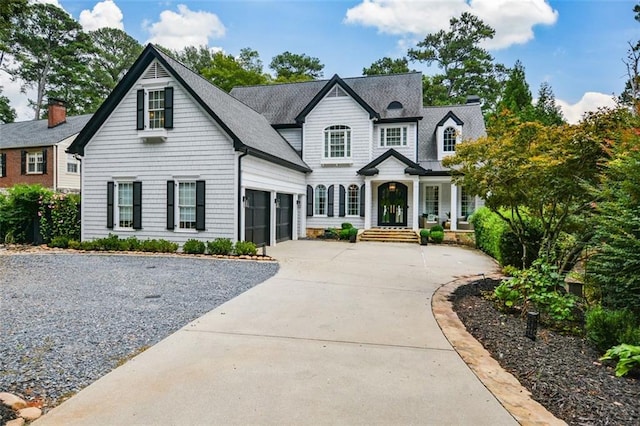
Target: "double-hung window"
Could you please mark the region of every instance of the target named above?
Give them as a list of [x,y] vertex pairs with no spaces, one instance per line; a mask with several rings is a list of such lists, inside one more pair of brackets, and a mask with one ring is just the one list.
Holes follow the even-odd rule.
[[318,185],[315,190],[314,215],[327,215],[327,188],[323,185]]
[[351,158],[351,131],[350,127],[343,125],[336,125],[325,128],[324,132],[324,152],[323,157],[326,159],[346,159]]
[[380,147],[407,146],[407,127],[390,127],[386,128],[382,127],[384,128],[380,128]]
[[346,214],[349,216],[355,216],[359,215],[360,201],[359,197],[360,195],[360,189],[357,185],[353,184],[348,187],[347,194],[347,210]]
[[196,181],[191,182],[179,182],[178,187],[178,205],[179,227],[181,229],[196,229]]
[[165,114],[164,110],[165,100],[165,93],[164,88],[160,90],[149,90],[147,93],[148,101],[147,105],[148,117],[148,127],[151,129],[157,129],[164,128]]
[[149,87],[137,90],[137,108],[136,127],[140,132],[141,137],[161,137],[166,138],[166,129],[173,128],[173,87],[161,87]]
[[142,229],[142,182],[132,180],[125,179],[116,181],[107,181],[107,228],[111,229],[115,228],[122,229]]
[[133,182],[119,182],[117,186],[118,199],[118,226],[121,228],[133,228]]
[[27,153],[27,173],[32,174],[43,173],[43,154],[42,150],[37,152],[31,152]]
[[439,214],[439,186],[426,186],[425,191],[425,211],[428,220],[433,221]]
[[461,189],[461,216],[465,218],[472,214],[475,209],[475,197],[469,194],[467,190],[463,186]]
[[446,153],[455,152],[455,148],[457,135],[456,129],[452,127],[448,127],[444,130],[443,137],[443,151]]

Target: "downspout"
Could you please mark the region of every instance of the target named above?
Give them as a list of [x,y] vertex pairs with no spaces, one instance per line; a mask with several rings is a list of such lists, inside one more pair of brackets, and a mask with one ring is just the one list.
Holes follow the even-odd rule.
[[53,145],[54,150],[53,153],[53,191],[56,192],[58,187],[58,145]]
[[242,229],[242,224],[240,220],[242,216],[241,211],[243,205],[242,194],[242,158],[248,154],[248,148],[245,147],[242,154],[238,156],[238,164],[237,179],[238,183],[237,194],[238,216],[237,235],[237,241],[241,241]]

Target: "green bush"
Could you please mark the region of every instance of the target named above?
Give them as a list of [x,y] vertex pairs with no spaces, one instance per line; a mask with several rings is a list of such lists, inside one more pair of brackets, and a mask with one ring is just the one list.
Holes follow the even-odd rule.
[[617,360],[616,370],[616,376],[619,377],[627,375],[632,369],[640,369],[640,346],[636,345],[622,344],[609,349],[601,359],[602,360]]
[[357,237],[358,233],[358,228],[353,227],[348,229],[349,233],[349,239],[354,238],[352,237]]
[[444,231],[433,231],[433,227],[429,234],[430,238],[434,243],[439,244],[443,242],[444,240]]
[[338,233],[340,241],[341,240],[345,240],[349,239],[350,231],[350,229],[354,229],[352,228],[348,228],[346,229],[341,229]]
[[338,239],[339,237],[338,230],[337,230],[334,228],[327,228],[322,236],[322,238],[327,239]]
[[424,238],[428,238],[430,234],[430,230],[428,229],[420,229],[420,237]]
[[68,244],[68,248],[70,249],[77,250],[81,249],[81,244],[79,241],[75,240],[69,240]]
[[38,214],[40,218],[40,233],[45,242],[59,236],[65,236],[71,239],[80,240],[80,195],[74,194],[51,193],[42,197]]
[[18,184],[8,189],[7,194],[0,198],[0,241],[10,243],[39,243],[40,237],[38,230],[40,214],[40,207],[44,200],[48,200],[53,193],[40,185],[32,185]]
[[149,239],[141,242],[140,250],[146,252],[169,253],[173,253],[177,252],[179,245],[163,239]]
[[184,243],[183,248],[183,252],[187,254],[204,254],[206,249],[206,245],[204,242],[194,239],[189,239]]
[[353,226],[352,224],[348,222],[345,222],[341,224],[341,229],[348,229],[353,228]]
[[216,255],[230,255],[233,251],[233,244],[231,240],[227,238],[218,238],[211,242],[207,242],[207,247],[209,254]]
[[79,249],[87,251],[91,251],[96,250],[96,244],[94,244],[94,241],[90,240],[86,240],[88,241],[83,241],[79,243]]
[[52,238],[48,245],[49,247],[60,248],[68,248],[69,244],[69,238],[65,236],[58,236],[53,238]]
[[586,322],[585,326],[587,339],[593,343],[596,348],[602,352],[612,347],[623,343],[635,345],[640,345],[640,328],[637,319],[631,311],[625,309],[621,310],[608,310],[599,306],[589,310],[586,314]]
[[138,238],[134,236],[130,236],[121,242],[121,248],[122,250],[131,251],[140,251],[141,247],[141,242]]
[[256,246],[253,242],[245,241],[239,241],[235,243],[234,251],[236,255],[256,255],[257,251],[257,247]]
[[435,225],[428,230],[431,232],[444,232],[444,228],[440,225]]

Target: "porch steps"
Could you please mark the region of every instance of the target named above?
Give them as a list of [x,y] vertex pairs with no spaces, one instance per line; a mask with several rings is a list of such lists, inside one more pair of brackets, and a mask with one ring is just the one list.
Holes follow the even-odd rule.
[[419,237],[413,230],[401,228],[371,228],[373,229],[364,230],[359,236],[359,241],[389,242],[414,243],[419,243]]

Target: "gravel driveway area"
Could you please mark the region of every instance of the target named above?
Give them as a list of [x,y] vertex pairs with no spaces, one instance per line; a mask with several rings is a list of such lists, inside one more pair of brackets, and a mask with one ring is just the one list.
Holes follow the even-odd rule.
[[75,254],[32,254],[0,255],[0,391],[12,392],[30,398],[43,398],[47,406],[56,405],[60,399],[77,392],[140,351],[156,343],[205,313],[274,275],[278,269],[278,263],[181,257]]

